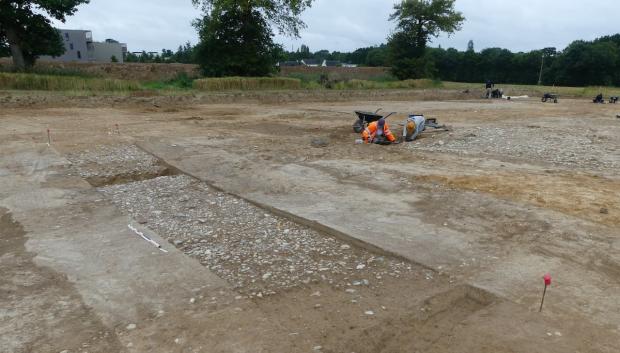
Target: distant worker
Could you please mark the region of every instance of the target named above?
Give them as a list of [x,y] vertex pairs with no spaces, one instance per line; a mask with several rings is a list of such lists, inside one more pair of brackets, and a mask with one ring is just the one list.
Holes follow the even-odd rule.
[[367,127],[362,133],[362,137],[365,143],[371,143],[385,145],[393,143],[397,140],[390,130],[388,125],[384,118],[382,118],[377,121],[370,123]]
[[593,104],[594,103],[604,104],[605,103],[604,98],[602,93],[598,94],[593,100]]
[[494,87],[495,86],[493,82],[489,80],[487,80],[486,85],[486,98],[489,99],[490,99],[492,95],[492,91]]

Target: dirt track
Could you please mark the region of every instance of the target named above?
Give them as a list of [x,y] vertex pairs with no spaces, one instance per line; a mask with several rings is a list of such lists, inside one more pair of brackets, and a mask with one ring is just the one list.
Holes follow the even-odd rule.
[[[64,108],[56,106],[12,107],[1,110],[3,164],[0,175],[12,186],[38,182],[45,191],[60,181],[43,181],[18,168],[14,151],[45,148],[45,128],[51,128],[53,149],[73,160],[104,145],[109,156],[83,170],[76,164],[58,171],[57,180],[82,174],[97,186],[137,181],[113,190],[112,198],[85,186],[80,192],[138,221],[161,235],[180,256],[193,257],[228,281],[230,287],[248,285],[230,296],[249,301],[246,316],[212,317],[228,327],[258,327],[234,347],[230,337],[206,335],[182,327],[183,316],[195,316],[191,308],[178,309],[171,321],[157,320],[144,308],[122,320],[95,299],[99,289],[78,274],[38,287],[1,288],[24,297],[63,289],[75,297],[75,310],[59,315],[92,317],[90,325],[106,340],[94,346],[139,353],[160,344],[159,351],[200,352],[222,351],[425,352],[614,352],[620,335],[620,241],[617,236],[620,228],[620,122],[616,105],[594,105],[585,101],[564,100],[558,105],[529,101],[350,102],[259,104],[254,103],[162,105],[126,102],[120,107]],[[371,265],[357,278],[357,270],[337,271],[337,262],[324,254],[311,254],[304,263],[318,262],[307,282],[302,275],[278,289],[279,264],[269,237],[247,233],[255,241],[265,242],[252,258],[276,259],[269,264],[225,258],[236,249],[225,240],[241,241],[223,230],[236,212],[240,223],[256,218],[256,230],[275,230],[280,247],[289,234],[333,238],[328,228],[351,238],[335,237],[335,250],[352,240],[355,261],[379,257],[397,263],[408,260],[398,273],[385,264]],[[354,145],[352,110],[378,108],[403,113],[417,111],[451,126],[452,132],[427,132],[415,143],[384,147]],[[3,228],[1,249],[3,273],[12,283],[20,281],[11,269],[19,258],[37,257],[37,238],[20,247],[18,239],[35,237],[28,213],[15,206],[19,194],[8,187],[0,191]],[[191,204],[174,198],[166,179],[139,180],[165,175],[148,158],[124,161],[113,154],[116,147],[136,144],[162,161],[237,196],[199,191],[208,202]],[[44,331],[49,322],[28,323],[39,327],[29,335],[17,334],[24,321],[4,311],[0,331],[13,351],[49,351]],[[283,218],[273,223],[261,221],[260,212],[237,208],[244,202],[236,196],[321,223],[325,232]],[[537,314],[543,274],[551,271],[555,279],[543,314]],[[54,335],[56,351],[86,351],[83,340]],[[20,265],[46,274],[67,256],[59,248],[44,255],[48,266]],[[149,320],[149,329],[124,333],[127,323]],[[91,204],[81,212],[96,220],[101,207]],[[198,218],[217,215],[219,221],[184,221],[185,214]],[[311,241],[298,245],[314,244],[329,253],[329,242]],[[235,304],[218,302],[219,310],[235,311]],[[172,323],[178,332],[156,337]],[[256,297],[260,288],[268,288],[274,294]],[[214,328],[218,323],[207,318],[199,324]],[[319,138],[328,146],[313,147],[312,140]],[[331,276],[315,276],[323,266]],[[372,253],[379,248],[396,257]],[[142,175],[138,169],[145,159],[147,167]],[[64,330],[69,336],[76,330],[68,325]],[[402,114],[389,120],[396,126]],[[181,198],[186,186],[175,189]],[[21,300],[20,308],[34,305]],[[15,304],[2,298],[2,306]]]

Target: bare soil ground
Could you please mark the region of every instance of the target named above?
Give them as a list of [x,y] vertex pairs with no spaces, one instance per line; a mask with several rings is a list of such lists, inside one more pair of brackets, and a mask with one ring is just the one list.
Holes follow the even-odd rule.
[[[169,351],[191,352],[616,352],[620,334],[620,241],[617,234],[620,227],[620,121],[617,107],[564,99],[560,104],[542,104],[539,100],[509,101],[350,101],[301,103],[273,97],[266,102],[210,103],[195,99],[157,101],[123,98],[121,105],[109,106],[110,98],[80,100],[76,109],[30,96],[23,105],[14,99],[0,113],[3,163],[0,172],[5,187],[0,189],[2,294],[0,313],[3,352]],[[93,222],[104,219],[92,232],[98,235],[78,242],[91,248],[90,239],[103,239],[102,249],[112,246],[104,241],[120,216],[160,241],[172,255],[147,255],[158,250],[129,232],[117,239],[146,252],[132,262],[137,270],[125,274],[103,257],[84,268],[105,274],[106,282],[89,278],[79,266],[70,270],[63,263],[85,249],[71,251],[42,242],[39,228],[56,225],[49,217],[35,220],[22,200],[30,184],[40,189],[42,207],[52,207],[60,189],[71,199],[90,199],[77,213]],[[354,144],[353,109],[373,110],[378,107],[401,113],[389,120],[396,131],[406,112],[423,113],[451,126],[451,132],[427,132],[415,143],[381,147]],[[134,273],[188,267],[191,261],[201,264],[186,271],[219,289],[186,295],[181,274],[157,288],[163,295],[140,305],[147,286],[132,286],[128,294],[121,290],[131,278],[149,284],[149,280]],[[40,162],[24,168],[34,152],[16,154],[16,145],[27,151],[45,149],[47,127],[51,130],[52,148],[66,167],[55,169],[56,177],[36,176],[48,167]],[[543,313],[537,313],[545,272],[555,275]],[[128,302],[113,310],[104,300],[111,291]],[[90,182],[77,191],[66,188],[75,177]],[[166,318],[148,306],[165,306]],[[72,234],[56,234],[70,243]],[[52,318],[42,309],[52,307]]]

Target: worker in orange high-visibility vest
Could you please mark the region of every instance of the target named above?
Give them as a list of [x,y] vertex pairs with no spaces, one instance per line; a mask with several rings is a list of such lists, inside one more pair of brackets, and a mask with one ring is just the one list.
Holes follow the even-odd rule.
[[369,143],[386,144],[393,143],[397,140],[390,130],[388,125],[384,118],[382,118],[377,121],[370,123],[367,127],[362,133],[362,136],[365,143]]

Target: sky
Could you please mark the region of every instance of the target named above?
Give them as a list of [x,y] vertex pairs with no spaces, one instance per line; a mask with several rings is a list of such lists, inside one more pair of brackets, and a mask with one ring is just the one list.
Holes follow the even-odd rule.
[[[466,18],[462,30],[452,35],[433,39],[432,46],[453,47],[460,50],[466,50],[468,40],[473,40],[476,50],[492,47],[508,48],[513,51],[525,51],[547,47],[565,48],[571,41],[579,39],[590,40],[601,36],[620,32],[617,20],[618,0],[599,0],[592,3],[582,0],[456,0],[456,7]],[[78,12],[64,23],[55,23],[59,28],[92,30],[96,42],[112,38],[128,44],[130,51],[160,51],[164,48],[174,50],[181,44],[189,41],[195,45],[197,41],[197,34],[190,21],[200,16],[200,11],[192,6],[191,0],[91,0],[90,4],[80,6]],[[288,50],[296,50],[304,43],[313,51],[324,49],[332,51],[352,51],[356,48],[382,44],[394,29],[394,25],[388,18],[397,0],[315,0],[312,7],[303,14],[302,18],[307,25],[298,39],[277,35],[275,41],[281,44]]]

